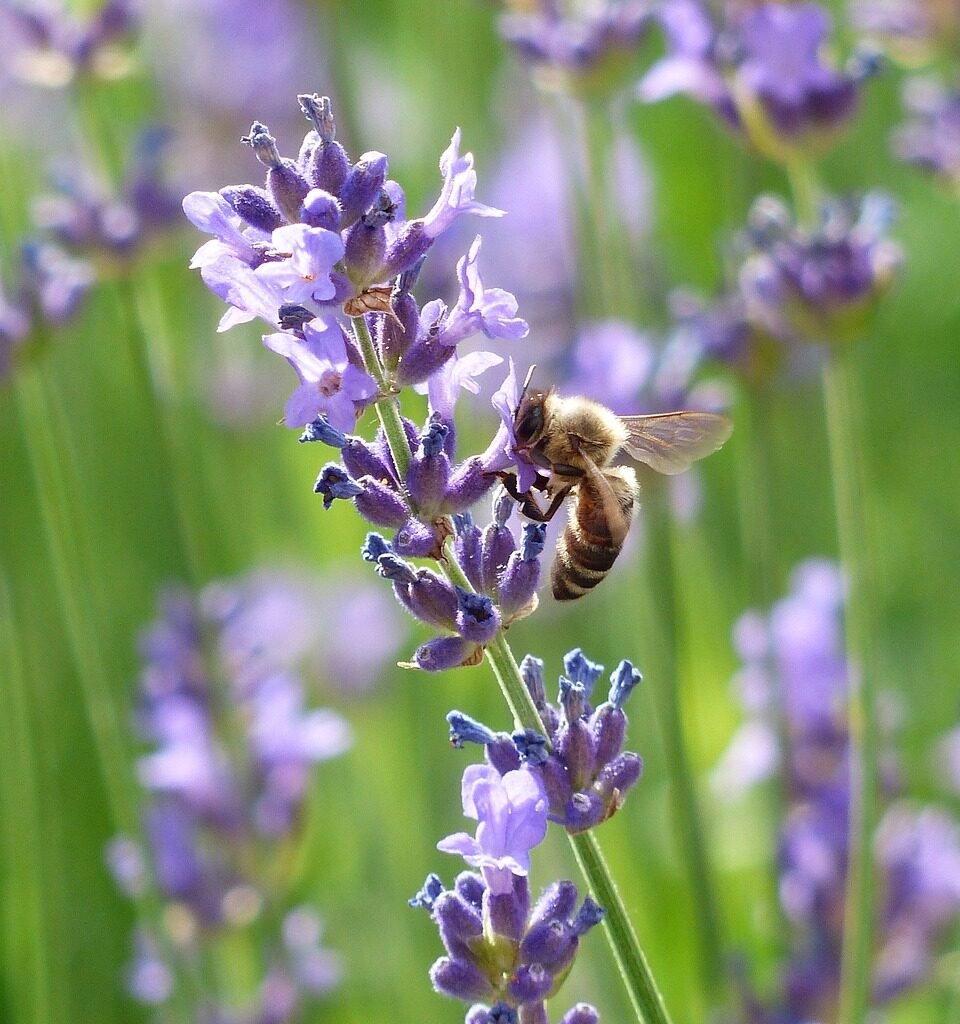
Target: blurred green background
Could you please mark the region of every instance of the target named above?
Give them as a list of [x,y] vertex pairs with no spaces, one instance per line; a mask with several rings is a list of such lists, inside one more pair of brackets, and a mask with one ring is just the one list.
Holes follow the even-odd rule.
[[[133,271],[100,283],[76,320],[50,337],[44,353],[0,388],[0,873],[0,1012],[7,1021],[115,1024],[147,1016],[122,990],[134,916],[104,868],[103,849],[113,832],[106,782],[131,769],[136,747],[128,723],[138,669],[136,635],[155,615],[158,591],[171,581],[198,584],[267,564],[370,575],[357,556],[365,529],[347,506],[324,513],[310,488],[324,455],[273,424],[293,377],[278,359],[260,356],[256,326],[215,336],[220,307],[186,263],[201,240],[186,224],[150,247]],[[960,204],[890,156],[886,135],[899,118],[898,71],[872,82],[854,129],[823,166],[824,180],[836,191],[883,186],[902,204],[895,234],[906,250],[904,270],[856,353],[867,402],[867,472],[879,525],[878,568],[883,683],[901,699],[905,784],[911,796],[941,799],[930,747],[956,720],[960,696],[960,392],[958,255]],[[468,757],[447,747],[444,714],[456,706],[500,728],[509,725],[494,680],[485,666],[430,677],[388,668],[373,693],[353,698],[332,680],[316,679],[315,700],[340,708],[357,730],[354,750],[317,770],[306,839],[291,892],[314,901],[328,921],[327,943],[347,958],[346,981],[309,1019],[352,1022],[462,1019],[461,1008],[433,994],[425,972],[441,948],[428,917],[405,903],[431,869],[450,879],[458,865],[434,850],[437,839],[460,828],[459,775]],[[302,6],[318,50],[263,105],[295,107],[294,90],[334,94],[342,138],[351,153],[384,149],[415,213],[429,209],[438,184],[437,159],[457,124],[477,159],[480,199],[519,109],[539,102],[523,71],[496,36],[493,9],[480,3],[347,0]],[[737,484],[746,438],[736,430],[730,444],[703,467],[704,506],[696,524],[674,527],[684,737],[701,782],[725,941],[747,957],[761,985],[774,979],[778,953],[771,878],[773,829],[763,797],[727,808],[702,780],[738,725],[739,709],[727,685],[736,665],[729,628],[750,600]],[[676,1022],[705,1020],[693,909],[672,818],[657,711],[657,637],[639,555],[619,566],[600,592],[569,610],[550,603],[511,632],[514,649],[543,657],[551,680],[574,645],[609,667],[629,656],[648,676],[632,703],[630,745],[646,758],[645,778],[600,835]],[[665,288],[689,284],[709,292],[722,279],[724,235],[740,225],[756,192],[786,187],[777,170],[745,153],[704,111],[677,99],[654,107],[627,106],[627,121],[646,158],[651,183],[643,278],[635,286],[649,297],[649,323],[665,322]],[[0,124],[0,270],[8,272],[50,158],[92,155],[110,175],[144,121],[203,120],[203,100],[191,109],[159,85],[163,40],[122,80],[54,94],[6,82]],[[816,375],[779,386],[768,405],[778,596],[798,559],[836,553],[821,396]],[[246,350],[276,407],[252,422],[222,424],[211,415],[209,397],[226,349]],[[190,167],[190,149],[176,143],[176,172],[189,188],[225,184],[245,165],[254,181],[258,170],[234,142],[262,112],[252,96],[242,110],[216,116],[225,169]],[[611,1023],[628,1017],[601,935],[592,935],[558,1003],[589,999]],[[566,844],[554,834],[534,856],[534,885],[577,873]],[[889,1019],[919,1024],[947,1019],[936,991],[899,1004]],[[126,749],[97,752],[89,706],[130,738]],[[460,451],[486,444],[496,414],[478,403]],[[399,660],[428,634],[411,625]],[[636,62],[641,70],[658,47],[653,41]]]

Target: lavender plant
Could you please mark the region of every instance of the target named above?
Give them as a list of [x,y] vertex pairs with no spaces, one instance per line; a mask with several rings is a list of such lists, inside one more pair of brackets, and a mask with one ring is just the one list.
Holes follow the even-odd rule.
[[[329,98],[304,95],[299,102],[311,125],[296,158],[285,158],[267,127],[255,122],[245,140],[267,171],[264,187],[247,184],[186,196],[183,209],[194,224],[214,237],[199,249],[193,261],[208,286],[229,305],[219,329],[259,317],[273,329],[264,342],[292,365],[300,382],[286,407],[285,424],[303,429],[302,441],[324,443],[339,452],[341,461],[322,468],[315,487],[326,507],[347,499],[372,524],[394,531],[389,541],[374,532],[362,553],[392,585],[403,606],[441,634],[418,649],[410,665],[431,671],[489,661],[518,726],[546,735],[540,714],[524,685],[504,632],[509,623],[534,611],[543,530],[531,524],[520,543],[506,527],[511,502],[499,498],[493,525],[481,533],[464,514],[496,484],[498,472],[515,472],[521,492],[533,485],[537,469],[516,451],[513,422],[518,390],[514,366],[494,400],[503,421],[485,451],[457,463],[454,409],[460,388],[474,389],[476,375],[503,360],[493,353],[458,354],[458,346],[473,335],[518,340],[528,332],[512,294],[485,285],[479,272],[479,236],[456,266],[460,292],[452,308],[436,299],[421,305],[413,295],[419,270],[436,240],[461,214],[502,215],[475,199],[476,177],[471,154],[461,155],[459,129],[441,158],[442,188],[426,216],[407,219],[403,189],[388,177],[388,157],[371,151],[353,162],[339,142]],[[608,934],[639,1018],[663,1022],[667,1013],[590,829],[572,837],[594,894],[607,908]],[[422,429],[400,414],[398,395],[417,384],[427,388],[429,411]],[[362,412],[373,405],[381,428],[372,440],[350,433]],[[432,558],[437,568],[416,568],[410,558]]]
[[[341,971],[340,958],[320,945],[321,921],[313,907],[291,905],[288,880],[276,859],[301,834],[307,788],[315,765],[350,748],[350,728],[336,712],[305,706],[304,682],[295,672],[298,650],[279,642],[274,614],[276,601],[271,585],[262,578],[208,586],[197,598],[185,591],[167,593],[161,602],[161,617],[141,638],[143,663],[137,712],[138,731],[150,748],[137,762],[138,779],[148,795],[142,810],[143,842],[130,835],[117,836],[108,849],[108,861],[119,884],[143,909],[127,986],[137,1000],[156,1009],[158,1020],[177,1019],[178,1008],[188,999],[192,1014],[222,1021],[292,1021],[300,1019],[303,1006],[335,987]],[[242,947],[258,950],[249,976],[232,988],[216,965]]]
[[[436,991],[472,1004],[465,1018],[466,1024],[547,1024],[546,999],[554,997],[572,968],[583,935],[603,918],[604,909],[588,896],[577,910],[577,886],[565,880],[550,884],[532,907],[529,888],[530,852],[545,839],[550,821],[574,834],[588,830],[615,813],[642,771],[639,756],[622,750],[627,722],[621,706],[642,677],[628,661],[621,662],[612,675],[608,700],[594,709],[588,701],[603,670],[576,649],[565,656],[558,708],[546,701],[542,662],[528,655],[520,666],[524,683],[547,729],[548,736],[529,729],[499,734],[459,711],[449,714],[451,745],[482,744],[487,763],[468,766],[463,775],[462,798],[464,815],[479,822],[475,837],[463,832],[448,836],[437,845],[440,851],[461,855],[473,870],[460,874],[449,891],[433,873],[410,903],[430,910],[448,954],[436,962],[429,973]],[[580,1003],[563,1016],[561,1024],[582,1024],[599,1019],[595,1008]]]
[[[844,579],[835,563],[813,558],[795,568],[788,596],[777,602],[769,612],[749,611],[736,623],[734,638],[743,663],[735,682],[748,717],[715,770],[716,789],[729,797],[763,779],[777,776],[782,762],[787,802],[780,827],[778,865],[779,896],[790,930],[792,948],[773,997],[748,996],[746,1018],[758,1024],[838,1019],[845,893],[849,883],[851,791],[848,706],[852,668],[843,651]],[[945,811],[934,807],[919,807],[902,800],[889,804],[872,837],[871,882],[878,892],[869,1001],[875,1009],[928,980],[936,968],[938,949],[960,915],[960,828]],[[888,799],[897,795],[900,771],[890,742],[883,751],[883,790]],[[781,731],[777,716],[782,710],[786,727]]]

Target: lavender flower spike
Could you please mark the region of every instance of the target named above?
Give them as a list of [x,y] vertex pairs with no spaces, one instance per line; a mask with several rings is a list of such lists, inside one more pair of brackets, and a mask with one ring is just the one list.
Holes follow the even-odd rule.
[[464,773],[462,787],[463,814],[479,822],[475,838],[463,832],[446,837],[437,846],[440,851],[462,855],[468,864],[481,869],[484,878],[492,893],[503,894],[511,892],[513,875],[526,876],[530,866],[530,850],[544,840],[547,826],[547,801],[540,782],[533,773],[525,770],[512,771],[501,777],[495,769],[487,765],[469,765]]

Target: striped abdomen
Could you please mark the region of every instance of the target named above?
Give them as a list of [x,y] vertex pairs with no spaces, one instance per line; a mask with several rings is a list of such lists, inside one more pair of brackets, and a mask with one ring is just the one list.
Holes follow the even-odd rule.
[[566,527],[558,543],[551,579],[553,596],[559,601],[573,600],[582,596],[597,585],[608,574],[621,550],[631,521],[636,499],[637,487],[635,474],[628,468],[603,470],[603,489],[587,478],[577,484],[575,505],[570,511]]

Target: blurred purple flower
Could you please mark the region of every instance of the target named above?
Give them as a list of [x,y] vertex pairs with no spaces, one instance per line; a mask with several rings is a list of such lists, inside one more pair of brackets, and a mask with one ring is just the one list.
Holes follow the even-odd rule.
[[[847,877],[850,800],[849,736],[846,705],[850,671],[842,644],[843,581],[838,568],[826,560],[808,560],[793,573],[790,593],[766,615],[756,611],[745,614],[735,626],[735,642],[744,664],[736,680],[748,717],[713,773],[714,786],[720,795],[729,796],[783,768],[789,802],[779,835],[778,868],[780,902],[792,927],[792,952],[782,971],[781,990],[767,1000],[756,1000],[756,1020],[764,1022],[820,1020],[835,1004],[840,982],[843,911]],[[899,803],[886,810],[876,833],[877,886],[881,894],[875,938],[872,1001],[876,1007],[926,980],[934,967],[937,945],[960,914],[960,829],[950,817],[934,808],[915,809]],[[891,751],[883,751],[881,782],[890,793],[896,772]]]
[[814,3],[765,2],[755,6],[727,11],[726,23],[718,24],[712,11],[699,0],[666,0],[658,12],[667,38],[668,53],[646,73],[639,86],[639,96],[650,103],[683,92],[714,107],[729,125],[744,131],[755,146],[776,160],[789,160],[798,151],[821,149],[849,120],[857,103],[859,84],[868,66],[856,64],[841,72],[822,60],[822,52],[831,24],[826,10]]
[[932,76],[915,75],[906,79],[903,88],[903,103],[909,119],[897,128],[893,136],[893,150],[899,158],[931,174],[952,189],[960,188],[960,92]]
[[462,783],[463,814],[478,821],[476,836],[461,832],[449,836],[437,844],[440,851],[462,855],[469,865],[480,869],[492,894],[509,893],[512,889],[512,875],[528,875],[530,864],[530,850],[544,840],[547,826],[547,800],[537,775],[525,770],[512,771],[502,775],[489,765],[470,765],[465,770]]

